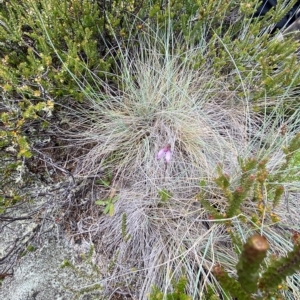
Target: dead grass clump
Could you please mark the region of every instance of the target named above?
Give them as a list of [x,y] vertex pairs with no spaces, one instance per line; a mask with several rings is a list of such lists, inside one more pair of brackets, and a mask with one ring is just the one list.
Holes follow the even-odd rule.
[[[110,177],[107,196],[104,200],[117,196],[112,216],[102,215],[85,229],[98,243],[98,251],[105,252],[110,259],[104,286],[108,295],[116,290],[145,300],[154,283],[166,292],[170,290],[174,278],[184,275],[188,278],[187,293],[200,300],[209,285],[217,292],[218,285],[210,270],[217,261],[234,273],[237,256],[223,220],[212,220],[207,211],[200,205],[197,196],[204,188],[208,202],[222,213],[229,203],[215,186],[216,167],[221,164],[231,177],[233,186],[240,176],[237,157],[270,158],[269,168],[275,170],[282,160],[281,148],[286,140],[280,136],[278,126],[283,122],[276,109],[281,106],[281,98],[273,111],[266,115],[253,113],[248,98],[233,90],[226,79],[218,77],[206,66],[195,72],[188,63],[193,59],[193,53],[187,53],[183,58],[167,54],[161,55],[159,51],[144,49],[143,55],[123,56],[122,75],[119,79],[119,91],[113,90],[102,81],[102,89],[106,90],[106,95],[94,93],[88,97],[89,108],[76,111],[74,129],[65,135],[71,140],[74,147],[88,149],[87,153],[78,159],[76,176],[98,180]],[[249,234],[257,229],[271,236],[277,232],[272,229],[256,226],[248,227],[252,216],[258,209],[249,199],[240,212],[248,222],[243,222],[236,216],[231,219],[235,232],[244,241]],[[169,163],[157,157],[157,152],[168,144],[173,155]],[[94,201],[102,197],[95,188]],[[200,181],[205,181],[205,187],[200,187]],[[284,244],[289,248],[289,243],[285,239]]]

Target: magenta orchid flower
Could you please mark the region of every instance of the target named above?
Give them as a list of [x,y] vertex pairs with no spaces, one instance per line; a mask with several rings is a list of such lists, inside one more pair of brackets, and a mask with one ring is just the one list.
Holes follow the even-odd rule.
[[157,159],[160,159],[164,157],[167,164],[168,163],[169,163],[172,157],[172,153],[170,148],[171,146],[169,144],[164,147],[165,148],[160,149],[158,153],[157,154]]

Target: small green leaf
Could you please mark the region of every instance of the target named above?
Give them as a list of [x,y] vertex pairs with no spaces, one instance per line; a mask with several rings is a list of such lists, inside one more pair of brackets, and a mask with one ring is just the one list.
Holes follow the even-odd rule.
[[61,263],[60,268],[71,267],[71,263],[67,260],[64,260],[62,264]]
[[112,216],[114,215],[114,204],[111,203],[109,206],[109,215]]
[[206,181],[205,180],[201,180],[199,184],[201,188],[202,187],[205,187],[206,185]]
[[160,190],[158,193],[160,197],[162,202],[166,202],[168,200],[172,197],[172,195],[169,191],[165,190]]
[[110,181],[102,179],[98,179],[100,180],[96,180],[96,184],[102,185],[106,187],[109,187],[110,185]]
[[35,247],[31,245],[30,245],[27,247],[27,251],[32,252],[34,252],[35,251]]
[[95,204],[100,205],[102,205],[103,206],[108,204],[108,201],[97,200],[96,202],[95,200]]
[[108,204],[105,208],[103,212],[105,214],[107,214],[110,210],[110,204]]

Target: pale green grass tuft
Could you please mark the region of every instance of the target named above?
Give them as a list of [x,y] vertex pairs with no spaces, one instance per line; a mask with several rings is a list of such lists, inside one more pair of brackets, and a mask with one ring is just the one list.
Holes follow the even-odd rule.
[[182,58],[166,54],[162,55],[155,48],[147,53],[140,60],[138,52],[148,50],[141,48],[129,58],[125,57],[122,63],[121,91],[107,88],[105,97],[91,98],[89,104],[89,108],[82,117],[87,124],[79,123],[78,130],[75,134],[77,145],[81,147],[92,146],[88,154],[81,158],[82,166],[78,171],[82,176],[94,175],[102,171],[111,169],[123,178],[128,178],[132,181],[137,172],[160,175],[164,170],[164,164],[156,159],[156,153],[167,144],[170,144],[173,155],[171,163],[167,167],[167,175],[174,177],[185,172],[185,177],[190,178],[194,176],[210,177],[214,175],[216,165],[221,162],[232,169],[232,163],[248,146],[249,133],[256,130],[259,121],[254,114],[250,117],[247,99],[240,99],[235,92],[230,90],[225,79],[215,78],[211,71],[204,68],[196,71],[192,70],[190,66],[194,53],[186,53],[182,63]]
[[[128,291],[139,299],[145,299],[154,284],[161,288],[165,294],[171,290],[173,280],[184,274],[188,279],[187,292],[195,299],[203,299],[209,284],[218,293],[218,284],[211,272],[214,263],[222,263],[233,276],[238,256],[223,223],[227,220],[212,221],[197,199],[197,195],[204,190],[208,201],[224,213],[227,201],[214,184],[217,165],[221,164],[232,179],[233,187],[240,177],[237,157],[269,158],[268,169],[275,173],[284,158],[282,148],[294,134],[299,123],[297,112],[284,120],[282,110],[284,98],[272,99],[273,111],[266,113],[254,113],[246,92],[244,97],[230,88],[227,78],[215,77],[208,64],[196,71],[190,67],[198,49],[179,55],[171,55],[141,42],[139,47],[130,53],[123,53],[121,64],[122,75],[119,79],[119,86],[114,88],[101,82],[105,94],[90,94],[87,109],[77,113],[74,128],[68,135],[75,145],[88,150],[78,161],[77,176],[97,178],[106,173],[114,173],[112,186],[119,200],[115,204],[113,216],[104,215],[89,227],[89,232],[100,241],[99,251],[104,250],[109,257],[113,257],[113,267],[108,273],[104,285],[108,294],[115,290]],[[249,226],[252,214],[258,214],[258,206],[249,199],[242,207],[240,216],[249,221],[246,225],[238,216],[232,218],[233,228],[243,242],[256,230],[266,235],[271,244],[271,252],[283,254],[291,248],[288,232],[279,225],[270,226],[269,220],[263,220],[260,226]],[[278,213],[284,225],[291,218],[295,221],[299,213],[294,196],[289,196],[289,209],[284,201],[280,204]],[[169,164],[156,159],[157,152],[166,144],[170,144],[173,155]],[[293,191],[300,184],[295,180],[293,189],[289,189],[290,183],[285,183],[286,195],[293,195],[288,191]],[[283,136],[279,130],[285,121],[289,131]],[[124,214],[126,214],[126,239],[121,227]],[[268,99],[260,101],[260,106],[268,110]],[[164,201],[159,193],[165,191],[170,195]],[[295,294],[295,284],[289,279],[289,285]],[[200,181],[205,181],[205,187],[200,188]]]

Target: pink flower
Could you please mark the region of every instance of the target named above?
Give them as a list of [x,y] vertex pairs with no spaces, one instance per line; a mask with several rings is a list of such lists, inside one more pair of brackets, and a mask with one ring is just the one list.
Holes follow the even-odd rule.
[[166,155],[165,153],[165,157],[166,163],[169,163],[172,157],[172,154],[170,150],[167,150]]
[[158,153],[157,154],[157,159],[160,159],[164,157],[167,164],[168,163],[169,163],[172,157],[172,153],[170,149],[171,146],[169,144],[164,147],[165,148],[160,149]]

